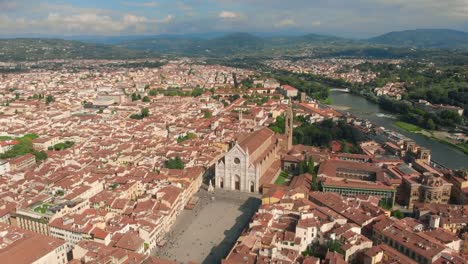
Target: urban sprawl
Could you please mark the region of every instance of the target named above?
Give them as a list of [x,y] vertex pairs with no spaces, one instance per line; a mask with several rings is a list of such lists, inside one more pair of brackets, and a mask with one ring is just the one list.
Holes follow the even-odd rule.
[[[91,60],[85,61],[47,61],[22,63],[21,70],[0,74],[0,263],[119,263],[131,264],[208,263],[211,248],[225,248],[216,263],[230,264],[411,263],[468,263],[468,174],[466,170],[451,170],[431,160],[431,150],[400,134],[313,99],[297,88],[251,70],[208,64],[199,59],[183,59],[150,62],[162,65],[153,68],[125,67],[126,61]],[[377,77],[376,73],[356,70],[342,71],[343,67],[378,61],[359,59],[322,59],[318,60],[271,60],[262,62],[273,68],[298,73],[307,73],[345,80],[350,83],[366,83]],[[322,147],[299,144],[296,139],[307,136],[295,131],[305,125],[315,124],[326,129],[344,128],[358,140],[354,143],[333,139]],[[400,101],[405,91],[403,83],[389,83],[374,90],[375,96],[387,96]],[[258,202],[246,203],[252,212],[239,216],[243,200],[253,199]],[[463,110],[453,106],[436,106],[462,114]],[[237,222],[242,224],[237,232],[224,232]],[[2,69],[13,69],[18,65],[2,63]],[[207,227],[201,217],[216,219]],[[397,59],[385,63],[400,64]],[[245,79],[252,83],[247,88]]]

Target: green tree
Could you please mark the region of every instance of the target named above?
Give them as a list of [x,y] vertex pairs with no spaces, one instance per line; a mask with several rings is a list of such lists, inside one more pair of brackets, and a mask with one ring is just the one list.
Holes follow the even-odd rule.
[[197,97],[203,94],[204,93],[204,89],[202,88],[196,87],[198,88],[193,89],[192,93],[191,91],[191,96],[193,97]]
[[309,174],[314,175],[315,173],[315,166],[313,158],[313,156],[310,156],[308,162],[308,173],[311,173]]
[[426,128],[430,130],[432,130],[436,129],[436,126],[433,120],[432,119],[428,119],[426,122]]
[[346,153],[350,153],[350,149],[348,144],[349,143],[344,140],[343,139],[341,143],[342,147],[342,152]]
[[211,118],[212,117],[212,113],[209,111],[204,111],[204,118],[207,119]]
[[271,130],[275,132],[276,133],[280,134],[284,134],[285,132],[285,117],[283,116],[278,116],[276,119],[275,123],[273,123],[269,126]]
[[183,162],[179,156],[176,157],[172,159],[170,159],[165,162],[165,167],[169,169],[184,169],[185,166]]
[[184,141],[192,139],[197,138],[197,135],[194,133],[188,133],[184,136],[181,136],[177,138],[177,142],[179,143]]
[[312,175],[312,179],[311,188],[313,191],[317,191],[318,189],[317,174],[315,170],[315,166],[313,158],[313,156],[311,156],[309,157],[308,166],[308,173]]
[[142,108],[141,111],[141,115],[143,118],[148,117],[150,113],[148,108]]
[[46,98],[46,105],[49,105],[50,103],[55,101],[55,99],[52,95],[48,95]]
[[400,211],[399,210],[395,210],[391,212],[391,216],[392,216],[396,218],[400,219],[404,218],[404,214]]
[[139,120],[143,119],[141,115],[139,114],[134,114],[130,115],[131,120],[132,119]]
[[144,96],[142,99],[143,102],[150,102],[150,100],[148,96]]
[[45,151],[41,151],[39,152],[35,152],[34,155],[37,163],[38,162],[48,159],[46,158],[48,157],[46,152]]
[[54,145],[52,148],[57,151],[66,149],[72,147],[74,144],[74,142],[70,141],[64,141],[66,142],[62,142]]
[[249,78],[247,79],[245,79],[241,81],[242,87],[245,88],[249,89],[254,87],[253,80]]
[[299,169],[299,174],[303,174],[307,172],[308,172],[308,165],[307,160],[304,160],[299,163],[299,166],[298,171]]
[[6,159],[18,157],[30,153],[34,154],[35,152],[34,148],[33,147],[32,140],[33,140],[39,137],[35,134],[27,134],[20,138],[16,138],[19,142],[19,144],[14,145],[12,149],[2,154],[0,154],[0,159]]
[[149,91],[149,95],[152,96],[156,96],[158,94],[158,90],[156,89],[152,89]]

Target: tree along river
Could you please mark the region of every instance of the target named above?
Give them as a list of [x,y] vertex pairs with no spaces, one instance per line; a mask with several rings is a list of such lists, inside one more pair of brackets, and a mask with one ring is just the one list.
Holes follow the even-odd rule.
[[382,114],[390,115],[390,113],[383,110],[376,104],[369,101],[362,97],[348,93],[337,91],[331,91],[330,95],[333,101],[333,105],[349,107],[348,112],[360,118],[368,120],[377,125],[393,130],[406,136],[414,140],[418,144],[431,150],[433,160],[451,169],[468,168],[468,155],[454,148],[447,145],[420,135],[409,132],[398,127],[394,123],[396,120],[388,116],[383,116]]

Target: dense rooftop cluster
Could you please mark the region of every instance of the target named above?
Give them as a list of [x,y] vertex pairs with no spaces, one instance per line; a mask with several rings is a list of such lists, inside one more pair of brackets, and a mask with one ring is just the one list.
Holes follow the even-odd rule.
[[[166,243],[166,238],[184,209],[194,209],[198,200],[197,193],[204,183],[210,192],[213,188],[261,194],[262,205],[232,248],[224,263],[412,263],[461,263],[466,252],[467,229],[466,206],[451,203],[467,204],[468,196],[468,179],[466,171],[454,171],[432,162],[430,151],[406,137],[320,103],[291,85],[283,85],[273,78],[258,77],[253,71],[216,65],[207,65],[191,59],[179,59],[152,67],[126,67],[122,61],[85,61],[61,62],[73,67],[56,70],[38,69],[0,75],[0,253],[11,258],[11,262],[90,263],[175,263],[154,257],[156,251]],[[351,72],[339,73],[340,67],[361,64],[361,60],[298,61],[299,71],[311,64],[313,73],[335,78],[335,74],[349,74],[349,82],[366,82],[373,78],[371,73]],[[395,205],[413,218],[396,217]],[[277,67],[283,67],[285,62],[275,61]],[[19,254],[27,246],[28,254]],[[34,246],[39,239],[47,242]]]

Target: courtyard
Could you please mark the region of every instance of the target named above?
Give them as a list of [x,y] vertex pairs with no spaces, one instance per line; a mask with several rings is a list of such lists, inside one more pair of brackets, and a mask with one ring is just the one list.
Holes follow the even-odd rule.
[[178,218],[172,230],[166,237],[166,244],[155,252],[155,255],[165,258],[176,260],[183,263],[193,261],[204,264],[219,263],[227,255],[251,217],[258,209],[261,202],[258,195],[254,195],[249,193],[229,192],[222,190],[215,190],[215,193],[209,193],[203,188],[196,194],[200,199],[198,203],[193,210],[184,210]]

